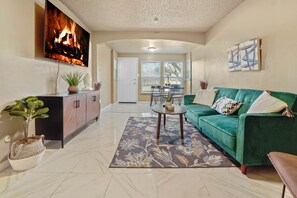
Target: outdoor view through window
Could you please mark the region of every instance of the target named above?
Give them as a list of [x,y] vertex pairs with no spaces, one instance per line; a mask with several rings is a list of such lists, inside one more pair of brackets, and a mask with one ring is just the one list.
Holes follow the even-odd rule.
[[143,93],[152,91],[151,90],[151,86],[163,85],[169,83],[172,85],[183,85],[183,62],[181,61],[166,61],[164,62],[164,66],[161,71],[161,62],[159,61],[143,61],[141,64],[141,92]]

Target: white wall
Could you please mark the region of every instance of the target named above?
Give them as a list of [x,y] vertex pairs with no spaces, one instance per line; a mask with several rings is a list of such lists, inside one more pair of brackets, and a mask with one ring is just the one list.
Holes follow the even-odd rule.
[[[207,34],[206,45],[198,49],[193,53],[193,57],[197,56],[196,60],[197,64],[204,59],[205,75],[209,83],[209,87],[217,86],[221,86],[243,88],[252,88],[274,90],[293,92],[297,93],[297,80],[296,76],[297,72],[297,11],[297,0],[246,0],[233,11],[212,28]],[[227,67],[227,48],[233,45],[255,37],[262,38],[262,53],[263,68],[261,71],[246,72],[228,72]],[[198,76],[195,80],[201,80],[203,76]],[[199,58],[200,54],[204,54],[204,57]],[[197,69],[201,66],[192,66]],[[199,83],[196,81],[192,85]]]
[[[0,48],[0,77],[1,81],[0,92],[0,111],[8,104],[17,99],[31,95],[41,95],[55,92],[57,71],[58,71],[58,63],[42,58],[44,23],[44,1],[40,0],[28,0],[24,1],[16,0],[1,0],[0,13],[0,25],[1,29],[0,34],[1,41]],[[9,151],[9,144],[4,143],[3,138],[8,134],[12,135],[14,140],[19,133],[18,132],[22,131],[21,122],[8,116],[6,112],[1,112],[0,117],[0,162],[4,161]],[[79,71],[84,73],[91,72],[92,61],[89,61],[89,67],[85,68],[63,64],[60,64],[60,73],[68,71]],[[52,0],[53,3],[74,20],[83,27],[90,32],[91,31],[58,0]],[[58,92],[62,92],[67,91],[67,85],[59,76],[57,87]],[[34,122],[32,122],[30,134],[34,132]]]

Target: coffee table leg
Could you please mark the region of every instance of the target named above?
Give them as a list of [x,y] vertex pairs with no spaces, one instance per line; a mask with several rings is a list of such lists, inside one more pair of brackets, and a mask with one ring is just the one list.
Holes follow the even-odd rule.
[[161,115],[162,114],[158,113],[158,118],[157,131],[157,141],[159,139],[160,133],[161,117]]
[[183,114],[180,114],[180,130],[181,136],[182,142],[184,138],[183,129]]
[[166,122],[166,114],[164,114],[164,128],[165,130]]

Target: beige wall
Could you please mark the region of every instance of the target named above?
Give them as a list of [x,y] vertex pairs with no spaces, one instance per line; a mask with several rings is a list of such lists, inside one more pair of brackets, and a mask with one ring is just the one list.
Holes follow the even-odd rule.
[[111,104],[112,100],[112,51],[107,45],[103,44],[99,44],[98,46],[97,44],[97,79],[98,81],[102,81],[102,87],[100,92],[101,102],[101,107],[105,107],[110,104]]
[[[161,68],[162,68],[164,61],[183,61],[184,65],[184,67],[185,68],[186,57],[186,55],[184,54],[144,54],[140,54],[134,53],[136,54],[126,53],[118,53],[118,57],[133,57],[138,58],[139,63],[138,68],[139,75],[138,82],[138,100],[141,101],[149,101],[150,99],[150,95],[148,94],[141,94],[141,62],[144,61],[161,61]],[[185,73],[185,69],[184,70]]]
[[200,88],[200,81],[202,81],[206,80],[204,66],[204,54],[203,47],[198,47],[192,51],[192,58],[191,56],[192,62],[192,94],[195,94]]
[[[247,0],[242,3],[231,13],[215,26],[207,33],[206,46],[196,50],[195,54],[199,57],[199,54],[204,53],[205,74],[210,86],[219,86],[263,89],[285,91],[293,92],[297,93],[297,80],[296,76],[297,72],[297,11],[297,0],[288,0],[284,1],[278,0]],[[227,72],[227,48],[235,44],[255,37],[262,38],[262,55],[263,68],[261,71],[246,72]],[[203,59],[197,58],[198,61]],[[197,76],[197,80],[201,78]]]
[[[55,92],[56,82],[56,78],[58,70],[58,63],[41,57],[43,52],[44,6],[44,1],[31,0],[27,1],[11,0],[2,0],[0,8],[0,25],[1,29],[0,34],[1,41],[0,48],[0,77],[1,81],[0,92],[0,111],[8,104],[17,99],[31,95],[41,95]],[[0,117],[0,162],[5,160],[6,156],[9,152],[9,143],[4,143],[3,138],[10,133],[14,141],[22,130],[21,123],[16,119],[12,119],[5,113],[1,112]],[[68,65],[60,63],[60,74],[67,71],[79,71],[84,73],[88,72],[91,73],[92,62],[89,62],[89,68],[84,68],[77,66]],[[79,24],[90,32],[91,31],[58,0],[54,0],[53,3]],[[67,85],[59,76],[57,86],[58,92],[62,92],[67,90]],[[30,134],[34,131],[34,122],[32,122]]]
[[117,75],[118,75],[117,73],[118,69],[117,71],[118,66],[117,68],[117,63],[118,53],[114,50],[112,50],[112,74],[111,72],[112,78],[111,76],[112,80],[112,103],[115,103],[117,100]]

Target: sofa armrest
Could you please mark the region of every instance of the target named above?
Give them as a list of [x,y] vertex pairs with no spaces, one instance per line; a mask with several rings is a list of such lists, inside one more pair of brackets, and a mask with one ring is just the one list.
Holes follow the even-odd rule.
[[294,113],[295,117],[289,118],[277,113],[263,114],[243,114],[239,116],[239,122],[237,134],[236,151],[236,159],[243,165],[261,165],[270,164],[270,161],[268,159],[267,154],[272,151],[277,151],[289,153],[293,154],[297,154],[297,114]]
[[193,101],[195,97],[195,95],[184,95],[184,105],[187,105],[192,104]]

